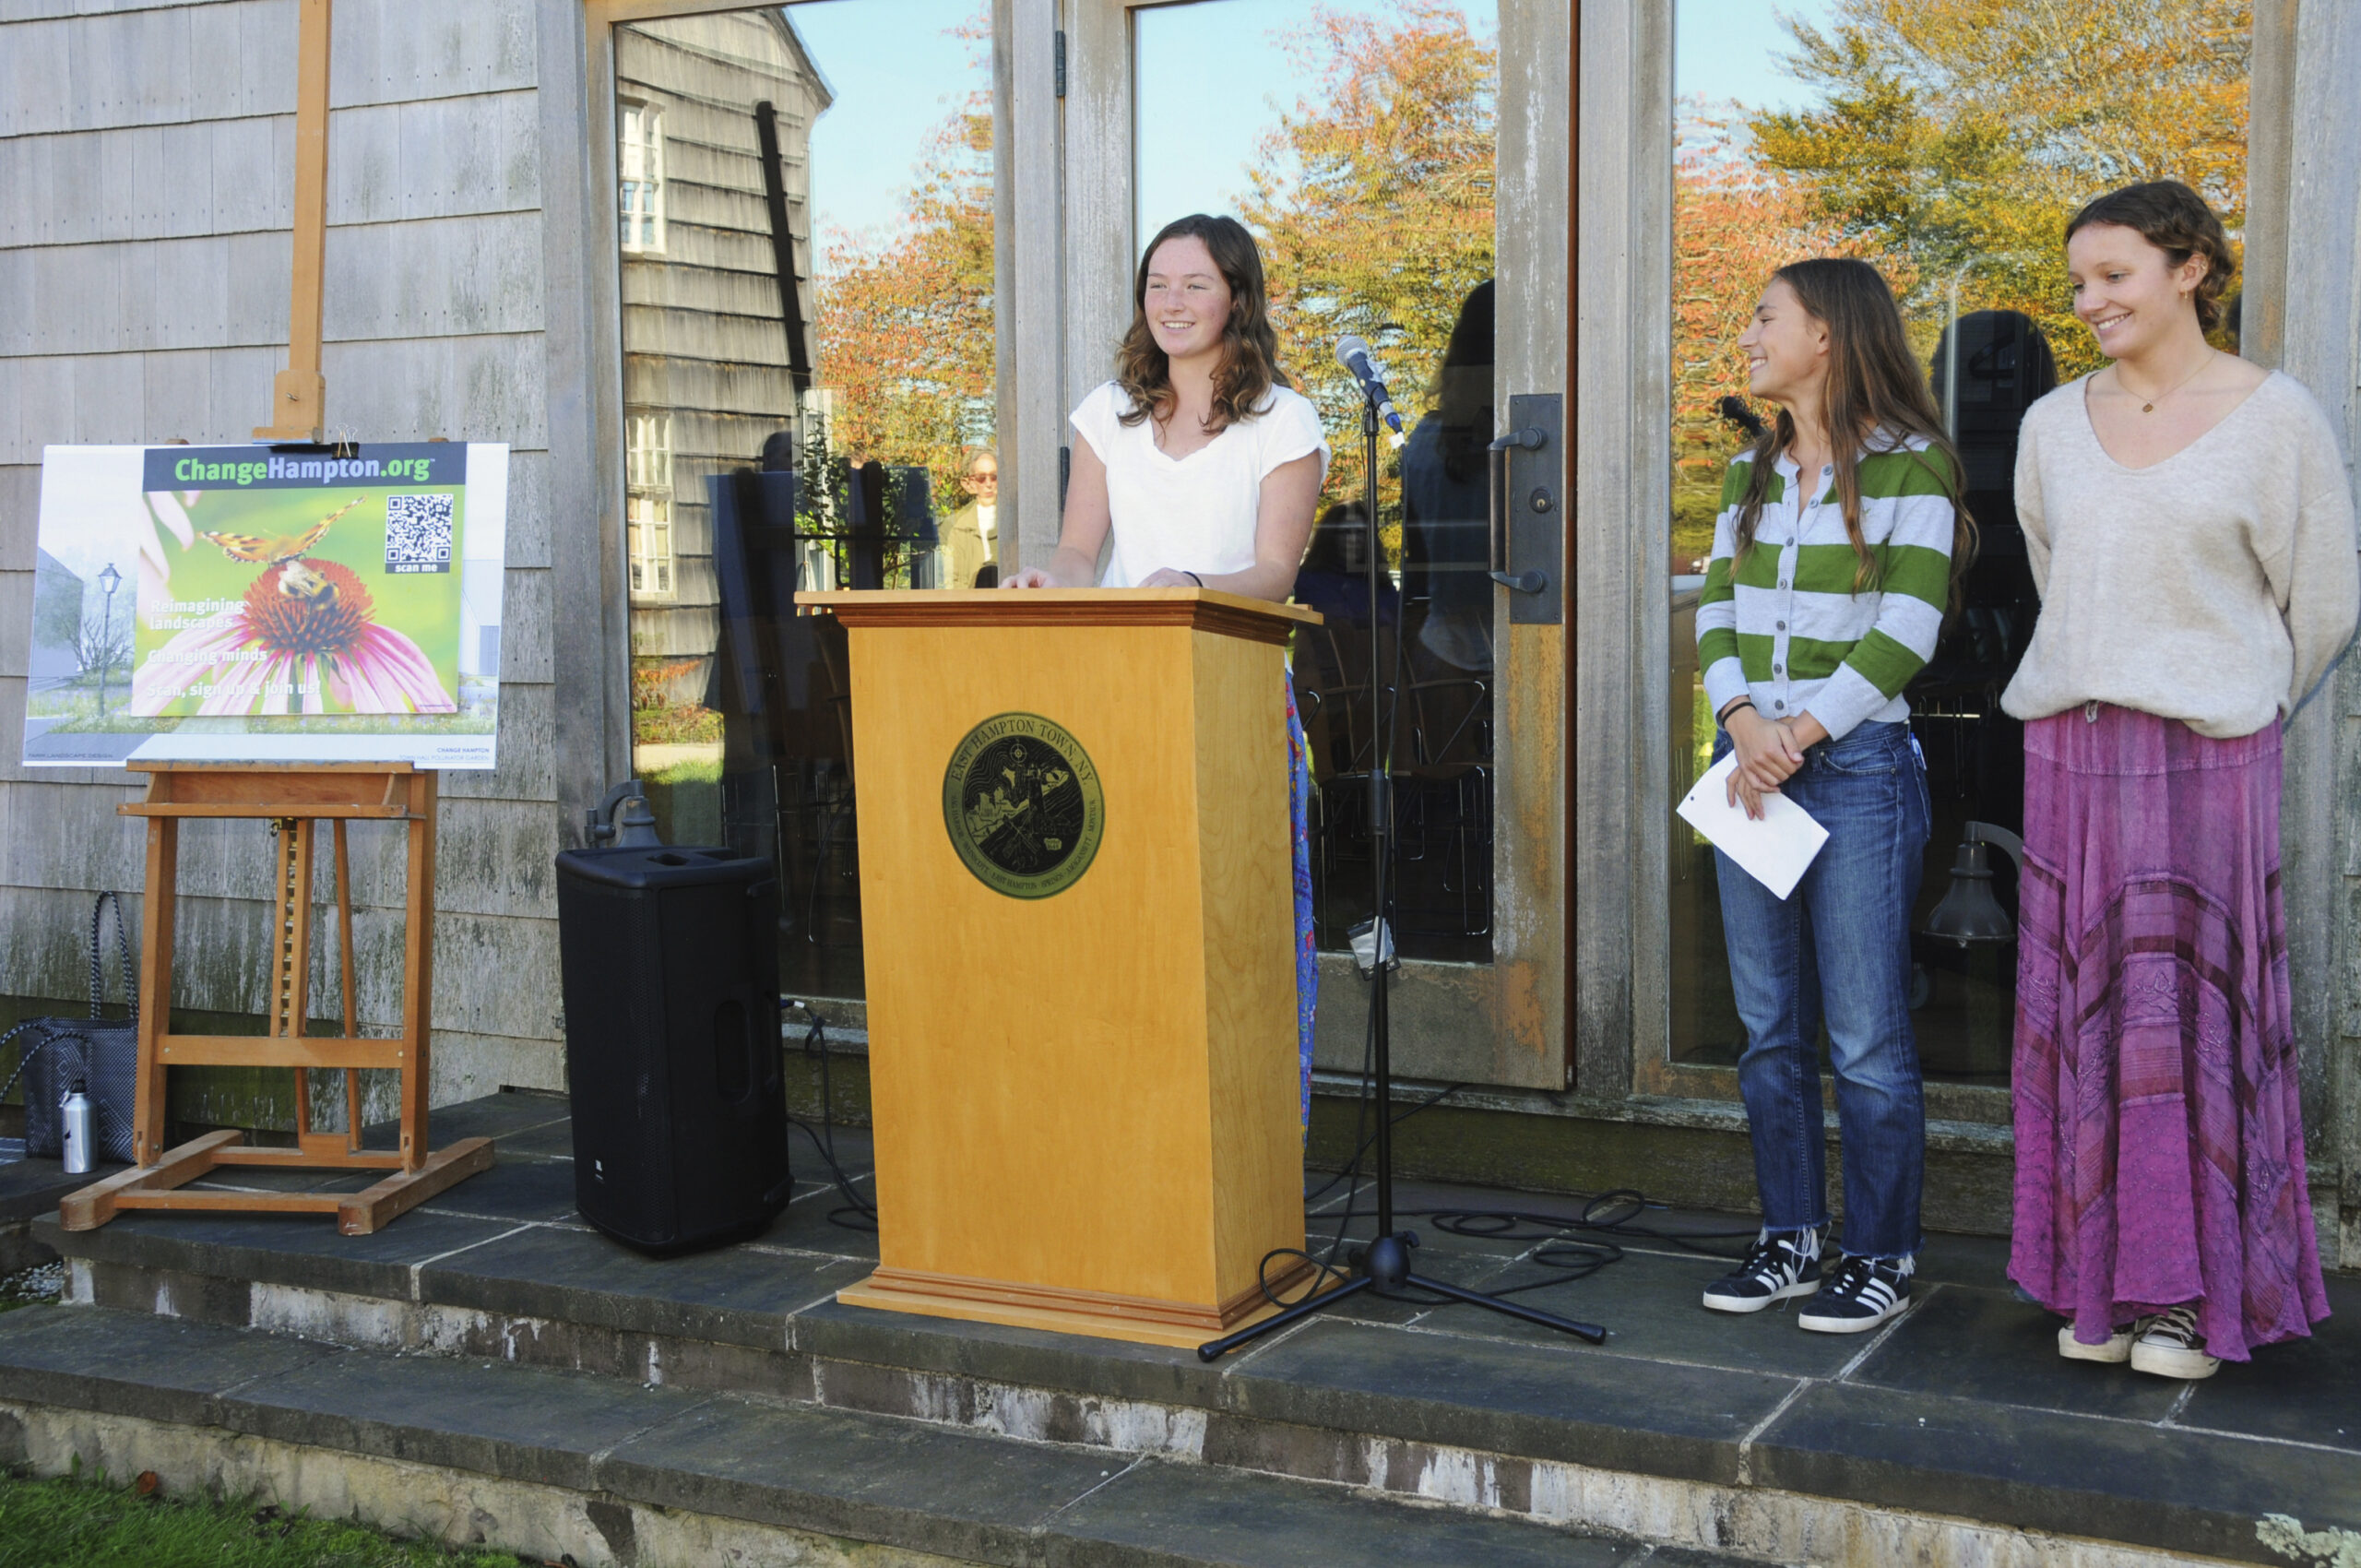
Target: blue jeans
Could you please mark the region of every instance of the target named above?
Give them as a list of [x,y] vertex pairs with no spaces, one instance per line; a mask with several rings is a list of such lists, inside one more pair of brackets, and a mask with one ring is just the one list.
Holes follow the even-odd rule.
[[[1831,1042],[1843,1152],[1844,1253],[1873,1258],[1907,1256],[1918,1250],[1924,1151],[1922,1081],[1909,1011],[1909,927],[1930,826],[1925,772],[1904,724],[1869,722],[1836,741],[1813,745],[1781,791],[1829,831],[1827,841],[1785,902],[1716,851],[1721,908],[1737,1006],[1749,1041],[1738,1072],[1750,1123],[1764,1226],[1777,1233],[1827,1223],[1824,1130],[1817,1039],[1823,1018]],[[1715,758],[1731,749],[1726,733],[1716,738]]]

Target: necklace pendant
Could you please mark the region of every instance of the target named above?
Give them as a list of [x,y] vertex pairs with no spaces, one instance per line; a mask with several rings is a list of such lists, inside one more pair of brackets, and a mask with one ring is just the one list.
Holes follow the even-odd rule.
[[2143,404],[2142,412],[2146,413],[2153,412],[2154,406],[2153,401]]

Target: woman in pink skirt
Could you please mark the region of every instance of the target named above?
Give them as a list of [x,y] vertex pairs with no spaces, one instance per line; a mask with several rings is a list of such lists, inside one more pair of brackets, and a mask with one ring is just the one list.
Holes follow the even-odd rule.
[[2025,721],[2026,797],[2014,1075],[2017,1165],[2011,1277],[2070,1324],[2058,1332],[2061,1355],[2200,1379],[2260,1345],[2304,1336],[2328,1313],[2308,1199],[2280,882],[2281,720],[2331,668],[2352,636],[2361,599],[2352,499],[2331,424],[2303,386],[2208,345],[2235,263],[2221,222],[2189,186],[2163,181],[2120,189],[2088,205],[2068,226],[2067,250],[2075,309],[2112,363],[2043,398],[2023,421],[2015,493],[2043,611],[2003,708]]

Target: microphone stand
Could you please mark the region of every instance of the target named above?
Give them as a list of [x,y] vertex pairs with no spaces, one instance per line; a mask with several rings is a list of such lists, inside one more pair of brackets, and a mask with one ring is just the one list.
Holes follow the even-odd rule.
[[[1345,1283],[1324,1293],[1318,1292],[1268,1318],[1197,1348],[1201,1361],[1212,1362],[1231,1349],[1368,1290],[1387,1298],[1414,1288],[1578,1336],[1596,1345],[1607,1339],[1607,1330],[1416,1274],[1410,1268],[1410,1252],[1419,1244],[1416,1231],[1395,1229],[1393,1198],[1392,1111],[1388,976],[1394,961],[1389,878],[1393,842],[1390,763],[1393,720],[1399,703],[1380,697],[1394,689],[1382,681],[1381,597],[1382,552],[1378,524],[1379,420],[1376,406],[1365,389],[1362,401],[1370,650],[1369,685],[1373,751],[1368,780],[1372,878],[1370,1010],[1376,1128],[1374,1137],[1377,1233],[1368,1247],[1350,1253],[1351,1275]],[[1397,616],[1394,648],[1399,657],[1401,624]]]

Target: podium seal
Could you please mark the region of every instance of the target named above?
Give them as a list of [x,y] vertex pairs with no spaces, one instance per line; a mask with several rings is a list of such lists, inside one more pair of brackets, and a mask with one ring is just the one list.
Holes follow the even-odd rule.
[[945,771],[942,795],[946,831],[960,859],[979,881],[1004,896],[1027,899],[1051,897],[1072,886],[1087,870],[1100,843],[1106,813],[1100,779],[1090,758],[1072,734],[1048,719],[1014,711],[994,716],[973,728],[955,749]]

